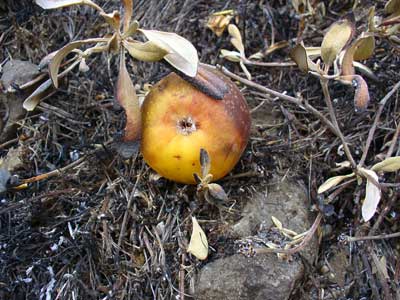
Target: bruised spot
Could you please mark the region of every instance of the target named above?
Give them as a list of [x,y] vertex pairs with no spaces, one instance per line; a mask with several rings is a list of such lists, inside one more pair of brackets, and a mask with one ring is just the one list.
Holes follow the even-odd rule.
[[172,157],[178,160],[182,159],[181,158],[181,156],[179,155],[175,155]]
[[194,162],[192,162],[192,166],[196,166],[196,163]]

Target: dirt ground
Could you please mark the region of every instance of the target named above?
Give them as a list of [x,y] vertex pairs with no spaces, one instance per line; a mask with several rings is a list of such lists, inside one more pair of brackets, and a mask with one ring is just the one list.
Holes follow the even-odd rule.
[[[235,238],[229,234],[229,226],[241,218],[241,211],[257,187],[269,185],[276,175],[305,183],[311,205],[307,209],[323,217],[315,233],[318,240],[317,259],[307,262],[304,277],[295,284],[290,299],[400,299],[399,220],[399,172],[378,173],[382,196],[375,215],[369,222],[362,221],[361,208],[366,193],[365,184],[357,184],[356,177],[323,194],[317,194],[318,187],[331,176],[348,174],[352,170],[337,164],[348,160],[339,135],[331,130],[318,115],[331,118],[318,77],[302,72],[290,63],[289,52],[301,39],[306,46],[319,46],[328,27],[334,22],[352,12],[355,18],[357,35],[368,29],[368,10],[375,4],[376,15],[386,17],[384,7],[387,1],[309,1],[316,11],[305,11],[302,18],[290,1],[236,0],[218,1],[198,0],[134,1],[134,16],[144,28],[175,32],[190,40],[197,49],[201,62],[221,66],[244,79],[245,74],[238,64],[219,57],[221,49],[234,50],[226,30],[220,38],[205,26],[212,13],[233,9],[237,15],[231,20],[241,31],[247,56],[259,52],[268,53],[259,61],[279,63],[275,66],[247,64],[254,86],[243,80],[235,80],[248,102],[253,120],[250,141],[240,161],[231,173],[219,182],[229,196],[228,202],[213,204],[203,201],[196,195],[196,187],[175,183],[159,177],[145,164],[140,154],[127,159],[118,154],[118,143],[124,123],[124,110],[113,100],[119,60],[106,52],[88,60],[90,71],[85,73],[71,72],[55,93],[42,101],[34,112],[21,110],[26,91],[1,95],[0,157],[17,155],[19,162],[9,175],[0,170],[0,274],[0,299],[183,299],[190,299],[196,284],[196,274],[206,263],[237,253]],[[329,80],[329,89],[338,125],[356,163],[362,160],[367,169],[389,156],[399,156],[400,111],[398,90],[388,95],[400,80],[399,69],[399,30],[391,36],[376,35],[374,55],[362,62],[368,69],[357,69],[369,86],[370,102],[365,111],[357,112],[354,107],[354,88],[334,80]],[[84,6],[45,11],[29,0],[0,2],[0,65],[12,59],[38,64],[44,56],[71,41],[105,35],[109,29],[91,7]],[[170,71],[162,64],[129,60],[128,69],[135,84],[142,90],[145,83],[154,83]],[[211,251],[205,262],[185,253],[192,227],[191,218],[195,214],[206,233]],[[317,113],[263,91],[260,86],[306,101]],[[107,12],[120,8],[119,1],[97,0]],[[269,53],[274,42],[286,42],[283,47]],[[35,176],[49,173],[49,178],[39,179]],[[365,237],[350,242],[347,237]],[[371,144],[364,155],[369,138]]]

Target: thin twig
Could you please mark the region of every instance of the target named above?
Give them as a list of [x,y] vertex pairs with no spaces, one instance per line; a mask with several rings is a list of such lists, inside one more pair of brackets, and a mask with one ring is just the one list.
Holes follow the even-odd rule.
[[328,80],[327,80],[323,78],[322,77],[320,81],[323,92],[326,104],[330,115],[331,121],[333,123],[337,130],[337,134],[341,141],[347,158],[351,164],[354,170],[355,170],[357,166],[349,148],[346,141],[344,136],[339,127],[334,109],[332,103],[329,91],[328,84]]
[[327,126],[328,126],[333,133],[338,136],[338,132],[336,128],[331,121],[330,121],[320,112],[312,106],[305,100],[304,101],[298,98],[292,97],[265,87],[258,84],[254,82],[241,77],[231,72],[224,67],[220,67],[222,73],[246,85],[254,88],[264,93],[274,96],[278,98],[289,102],[296,105],[314,115],[318,118]]
[[395,232],[397,233],[388,234],[384,234],[372,236],[353,237],[349,236],[345,236],[345,241],[350,242],[354,242],[370,240],[374,240],[387,239],[400,237],[400,232]]
[[358,165],[360,168],[364,165],[370,145],[373,139],[375,131],[377,127],[377,123],[378,123],[384,107],[389,98],[400,88],[400,81],[393,86],[393,87],[384,97],[379,103],[379,107],[375,117],[374,122],[371,128],[370,129],[367,140],[365,146],[363,150],[363,154]]
[[396,128],[395,134],[394,134],[392,139],[391,142],[389,149],[386,155],[386,159],[387,158],[391,157],[394,151],[395,147],[397,143],[398,138],[400,134],[400,123],[399,123]]

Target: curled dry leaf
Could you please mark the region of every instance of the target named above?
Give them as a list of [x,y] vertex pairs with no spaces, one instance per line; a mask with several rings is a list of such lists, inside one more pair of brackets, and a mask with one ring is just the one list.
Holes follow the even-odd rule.
[[318,194],[324,193],[325,192],[341,183],[341,182],[347,178],[355,177],[353,176],[356,174],[352,173],[351,174],[336,176],[330,178],[321,185],[318,189]]
[[228,199],[228,197],[221,185],[214,183],[210,183],[206,186],[208,186],[208,190],[209,192],[212,197],[218,200],[227,201]]
[[197,51],[193,45],[189,41],[182,37],[174,33],[158,31],[154,30],[149,30],[139,29],[139,31],[145,35],[148,40],[153,42],[161,48],[168,50],[168,54],[164,58],[167,62],[179,71],[185,74],[190,77],[193,77],[197,74],[198,64],[199,63]]
[[325,35],[321,45],[321,56],[323,60],[326,65],[331,65],[336,58],[345,46],[346,46],[353,36],[354,32],[354,25],[349,19],[345,19],[336,22],[332,24]]
[[387,158],[383,161],[374,165],[372,168],[372,171],[378,172],[382,171],[383,172],[395,172],[399,170],[400,168],[400,156],[395,156],[397,157],[393,157]]
[[367,59],[372,56],[375,48],[375,37],[371,34],[365,34],[357,39],[345,52],[342,62],[342,75],[354,75],[355,73],[353,63],[356,60],[363,60]]
[[144,43],[135,41],[130,41],[124,40],[123,45],[125,48],[133,58],[143,61],[153,62],[158,61],[164,58],[168,54],[168,50],[163,48],[158,44],[150,41]]
[[136,93],[135,88],[132,82],[126,67],[125,60],[125,56],[123,51],[120,57],[120,65],[118,79],[117,84],[116,97],[120,105],[124,108],[126,117],[126,121],[123,140],[125,142],[131,142],[140,139],[141,131],[141,116],[139,102]]
[[297,44],[292,50],[291,48],[290,55],[291,59],[296,63],[300,70],[304,72],[313,71],[317,71],[318,67],[317,66],[308,56],[306,48],[301,44]]
[[207,238],[204,232],[198,223],[197,219],[194,217],[192,217],[192,233],[190,241],[187,250],[187,252],[192,254],[196,257],[201,260],[205,260],[207,258],[208,254],[208,243]]
[[229,24],[234,15],[234,10],[229,10],[231,11],[227,11],[227,13],[223,14],[220,12],[213,14],[209,19],[207,23],[207,27],[211,30],[219,37],[222,35],[225,29]]
[[106,22],[112,26],[114,30],[119,30],[120,26],[120,15],[119,11],[114,11],[111,13],[107,13],[109,14],[103,13],[99,14],[104,18]]
[[28,111],[33,111],[39,103],[42,98],[43,100],[43,97],[47,90],[51,87],[52,87],[52,80],[48,79],[39,86],[29,97],[24,100],[23,104],[23,108],[27,110]]
[[369,104],[370,98],[368,87],[368,86],[365,80],[359,75],[348,75],[344,76],[340,76],[339,78],[342,82],[347,84],[351,83],[354,88],[355,88],[354,103],[356,111],[359,112],[365,110]]
[[52,80],[55,87],[58,88],[58,81],[57,77],[60,66],[61,63],[64,58],[75,49],[85,44],[92,43],[102,42],[106,42],[110,39],[104,38],[92,38],[94,39],[90,39],[75,41],[68,44],[59,50],[57,52],[54,56],[50,63],[49,67],[50,77]]
[[135,20],[134,20],[129,26],[125,32],[123,33],[122,38],[124,39],[134,34],[135,34],[139,27],[139,22]]
[[[363,202],[362,207],[362,216],[365,222],[369,221],[374,215],[375,213],[381,197],[381,192],[380,188],[373,183],[369,178],[367,178],[366,191],[366,196]],[[368,174],[368,176],[372,178],[377,182],[378,182],[378,178],[377,174],[373,171],[371,170],[363,169],[364,172]]]

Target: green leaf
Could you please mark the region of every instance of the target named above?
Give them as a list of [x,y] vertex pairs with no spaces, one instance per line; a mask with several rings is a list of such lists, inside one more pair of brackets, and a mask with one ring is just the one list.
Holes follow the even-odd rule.
[[397,157],[393,157],[387,158],[383,161],[374,165],[372,168],[373,171],[378,172],[382,171],[385,172],[395,172],[399,170],[400,168],[400,156],[395,156]]
[[189,41],[182,37],[174,33],[158,31],[154,30],[149,30],[139,29],[139,31],[145,35],[148,40],[153,42],[161,48],[165,49],[169,52],[164,58],[167,62],[179,71],[185,74],[190,77],[194,77],[197,73],[198,65],[199,61],[197,51],[193,45]]

